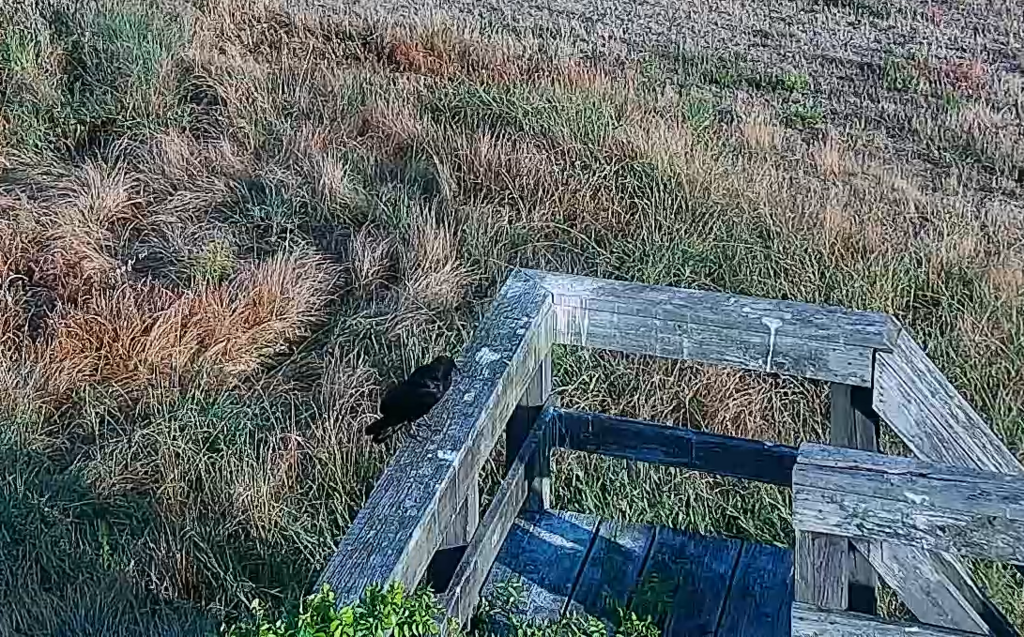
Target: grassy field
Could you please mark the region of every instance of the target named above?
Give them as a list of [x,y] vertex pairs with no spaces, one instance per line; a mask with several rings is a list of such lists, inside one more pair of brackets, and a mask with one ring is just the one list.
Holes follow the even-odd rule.
[[[243,610],[254,595],[278,604],[300,597],[371,489],[392,449],[374,448],[360,437],[384,385],[439,352],[457,352],[512,265],[887,311],[912,327],[933,358],[1020,458],[1024,450],[1024,81],[1012,34],[1024,21],[1020,6],[995,2],[920,5],[847,0],[800,4],[809,24],[842,25],[870,42],[844,58],[814,51],[811,26],[765,54],[687,43],[594,47],[555,29],[526,31],[449,18],[385,22],[365,14],[307,17],[266,2],[101,0],[83,8],[64,0],[28,0],[0,17],[0,634],[191,634]],[[823,385],[694,365],[568,349],[557,352],[556,379],[566,405],[790,443],[826,438],[827,389]],[[558,506],[786,544],[791,538],[786,491],[587,457],[562,455],[555,462]],[[1024,580],[1003,567],[977,565],[979,577],[1018,626],[1024,626]],[[900,47],[900,32],[934,36],[932,49]],[[971,34],[982,34],[990,45],[970,51]]]

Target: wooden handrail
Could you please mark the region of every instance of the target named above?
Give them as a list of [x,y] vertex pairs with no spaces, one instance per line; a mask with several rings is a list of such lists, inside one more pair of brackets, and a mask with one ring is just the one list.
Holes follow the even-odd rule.
[[[614,281],[531,270],[514,270],[461,357],[463,372],[430,416],[433,427],[426,440],[403,446],[397,453],[320,577],[338,592],[339,603],[353,602],[368,584],[398,581],[410,587],[418,583],[439,545],[468,542],[477,520],[472,514],[478,471],[512,413],[529,414],[550,392],[549,354],[554,344],[581,345],[783,374],[831,382],[834,444],[874,448],[875,425],[887,422],[922,460],[1023,475],[1021,464],[924,354],[906,329],[888,315],[801,303]],[[857,552],[848,557],[850,543],[841,537],[805,529],[798,532],[797,553],[816,546],[816,559],[839,570],[832,573],[845,591],[822,591],[834,603],[847,605],[846,579],[870,589],[874,580],[856,575],[864,556],[921,621],[976,633],[1014,634],[956,557],[924,548],[946,546],[922,537],[922,547],[899,543],[895,537],[853,539]],[[788,448],[623,419],[566,412],[564,446],[779,484],[789,483]],[[749,462],[727,464],[714,459],[718,448],[744,454]],[[507,429],[513,451],[522,439],[525,431],[518,416]],[[533,481],[537,505],[547,502],[546,472]],[[1008,559],[1019,559],[1014,551],[1004,547],[995,553]],[[452,521],[460,510],[467,514],[465,523]]]
[[933,550],[1007,562],[1024,563],[1024,477],[981,470],[954,467],[912,459],[805,443],[801,448],[793,476],[793,525],[799,531],[888,541]]
[[688,428],[595,413],[556,409],[553,414],[555,423],[552,444],[558,447],[669,466],[691,469],[707,473],[786,486],[791,486],[792,470],[797,458],[797,448],[789,446],[693,430]]
[[336,590],[339,605],[355,602],[369,585],[399,582],[409,590],[418,584],[453,518],[476,483],[477,476],[541,360],[549,354],[554,337],[549,293],[521,271],[511,274],[459,361],[460,370],[447,394],[428,416],[433,428],[426,440],[403,445],[389,464],[319,579]]
[[537,419],[515,458],[455,571],[443,601],[443,605],[449,616],[464,624],[478,603],[481,591],[491,568],[519,510],[526,503],[530,490],[530,482],[535,476],[539,455],[549,452],[545,446],[552,424],[552,412],[545,409]]

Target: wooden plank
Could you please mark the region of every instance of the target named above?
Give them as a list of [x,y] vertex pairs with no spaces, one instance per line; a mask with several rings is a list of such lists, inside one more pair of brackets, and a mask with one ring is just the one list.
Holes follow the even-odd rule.
[[568,306],[556,306],[557,338],[560,343],[707,363],[868,387],[872,380],[874,350],[862,346],[801,339],[772,331],[777,324],[761,325],[758,331],[747,331],[707,324],[681,323],[668,320]]
[[714,634],[743,543],[737,540],[697,535],[658,526],[650,555],[630,608],[642,617],[648,616],[664,629],[664,635],[683,636]]
[[839,611],[827,611],[802,603],[794,603],[792,611],[792,637],[974,637],[973,633],[939,628],[927,625],[885,621],[868,615]]
[[[989,623],[981,613],[986,609],[981,592],[969,582],[969,576],[960,576],[952,564],[941,554],[931,553],[919,547],[861,539],[855,539],[854,544],[860,554],[865,556],[882,579],[890,585],[899,597],[910,609],[919,608],[927,611],[930,624],[956,629],[975,634],[989,634]],[[994,634],[1008,636],[1016,633],[994,630]]]
[[809,443],[801,446],[799,460],[794,470],[793,485],[821,489],[894,501],[902,504],[999,517],[1018,522],[1024,521],[1024,476],[962,468],[922,461],[917,459],[886,455],[856,450],[848,450]]
[[[873,407],[919,458],[945,464],[1017,474],[1024,472],[1020,462],[1002,443],[981,417],[948,381],[914,340],[908,329],[895,341],[892,353],[879,352],[877,358]],[[912,586],[900,595],[918,618],[931,623],[940,623],[945,610],[927,604],[928,599],[949,594],[947,590],[958,589],[955,594],[971,607],[958,610],[960,616],[984,618],[974,629],[981,631],[990,630],[997,635],[1013,635],[1017,634],[1003,615],[985,596],[967,573],[961,561],[953,555],[931,556],[934,570],[949,574],[941,587],[929,592]],[[942,624],[963,628],[962,624]],[[888,582],[894,586],[907,584]]]
[[525,603],[517,615],[538,620],[556,620],[564,611],[579,579],[584,561],[592,545],[599,519],[595,516],[563,511],[546,510],[542,511],[522,511],[510,530],[494,564],[483,591],[485,597],[493,593],[497,584],[516,577],[525,588]]
[[575,450],[670,466],[687,468],[710,473],[787,486],[791,485],[791,473],[796,460],[797,449],[789,446],[697,431],[685,428],[601,414],[556,409],[556,445]]
[[[522,443],[542,409],[552,396],[552,363],[550,353],[541,360],[537,368],[533,373],[529,384],[510,418],[506,427],[506,467],[510,467],[515,458]],[[537,451],[528,468],[529,480],[529,495],[525,506],[534,510],[542,510],[550,507],[550,452],[547,435],[539,444]]]
[[595,540],[569,604],[568,611],[583,613],[602,619],[609,624],[618,619],[614,608],[626,608],[648,557],[654,537],[654,527],[647,525],[637,525],[614,521],[601,521]]
[[460,358],[460,368],[449,391],[427,417],[434,425],[427,440],[404,444],[392,459],[317,582],[328,582],[337,593],[339,605],[355,602],[369,584],[397,581],[410,589],[416,585],[441,541],[443,530],[466,497],[468,491],[540,361],[549,354],[553,338],[549,293],[520,270],[512,273]]
[[[871,406],[871,389],[833,383],[830,387],[831,417],[830,441],[833,446],[858,449],[874,452],[878,451],[878,419]],[[852,543],[848,542],[848,610],[861,613],[877,614],[877,575],[866,557],[855,550]]]
[[848,590],[847,579],[849,555],[846,548],[849,539],[833,534],[825,534],[793,525],[796,531],[794,553],[794,596],[797,601],[810,603],[822,608],[844,610],[848,607]]
[[793,600],[793,553],[783,548],[745,542],[739,560],[728,597],[722,612],[716,637],[790,637],[791,608]]
[[965,399],[957,392],[909,335],[899,335],[893,352],[880,352],[877,357],[874,385],[874,408],[920,458],[934,462],[1011,473],[1023,473],[1024,468]]
[[480,519],[479,492],[479,481],[478,476],[468,487],[466,496],[445,533],[440,544],[440,549],[462,546],[469,544],[478,526]]
[[980,558],[1024,564],[1024,524],[1004,517],[943,509],[922,505],[909,505],[892,500],[812,488],[804,487],[793,490],[794,526],[805,530],[836,535],[857,536],[918,546],[927,550],[947,552]]
[[1018,563],[1024,562],[1024,477],[960,468],[951,468],[908,458],[893,457],[855,450],[825,449],[818,445],[805,445],[793,473],[793,528],[818,532],[898,542],[926,549]]
[[901,329],[899,324],[888,315],[842,308],[664,286],[648,285],[533,270],[528,270],[530,274],[552,293],[555,305],[632,316],[660,319],[683,324],[715,326],[737,331],[762,332],[767,323],[778,323],[778,336],[843,345],[859,346],[871,349],[888,350]]
[[479,481],[474,485],[470,485],[467,495],[444,535],[438,549],[428,565],[424,578],[436,593],[442,593],[447,590],[454,573],[477,529],[480,520],[479,509]]
[[544,414],[536,423],[530,434],[520,446],[519,453],[512,463],[505,478],[491,502],[477,532],[473,538],[452,577],[443,604],[449,616],[457,620],[464,625],[479,601],[481,591],[501,546],[509,531],[517,514],[528,495],[527,468],[539,445],[545,429],[550,427],[550,414]]

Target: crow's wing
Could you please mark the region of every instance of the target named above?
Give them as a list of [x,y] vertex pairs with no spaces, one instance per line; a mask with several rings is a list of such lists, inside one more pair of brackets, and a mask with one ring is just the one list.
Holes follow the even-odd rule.
[[408,414],[414,418],[418,418],[424,415],[441,399],[440,383],[431,383],[415,387],[406,397],[405,405],[405,409]]
[[398,383],[386,389],[380,401],[380,409],[381,413],[387,413],[393,411],[403,403],[403,394],[408,391],[403,383]]

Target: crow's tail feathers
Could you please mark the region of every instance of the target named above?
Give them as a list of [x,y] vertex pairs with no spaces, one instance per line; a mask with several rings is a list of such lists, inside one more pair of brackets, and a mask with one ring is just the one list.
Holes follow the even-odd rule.
[[364,433],[371,436],[374,443],[381,443],[386,441],[397,432],[399,423],[398,423],[387,417],[382,417],[369,425],[365,428]]

